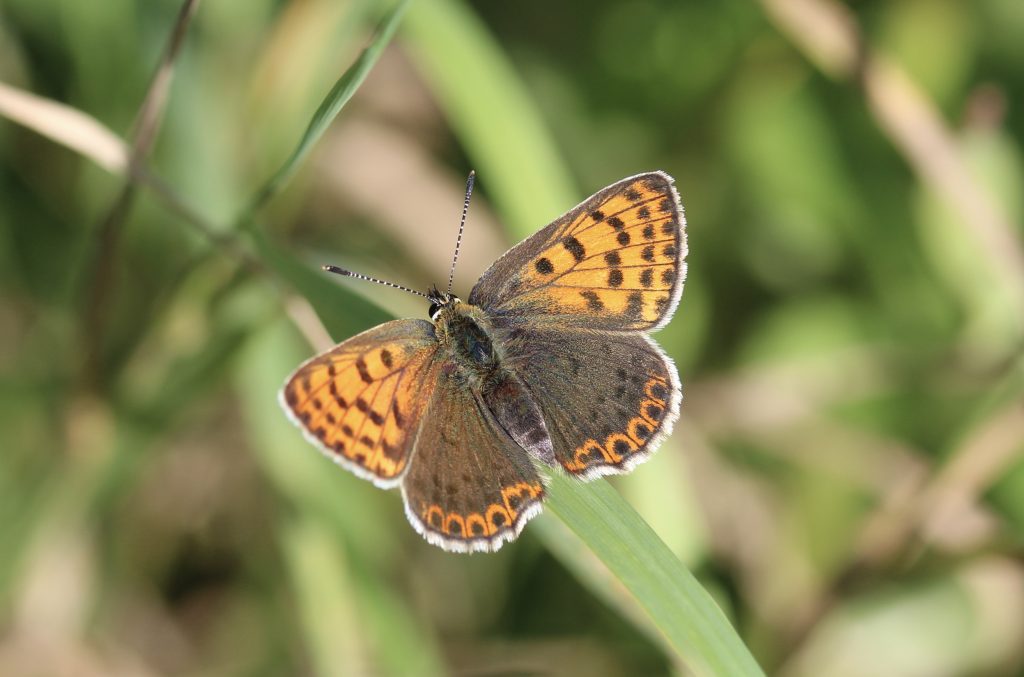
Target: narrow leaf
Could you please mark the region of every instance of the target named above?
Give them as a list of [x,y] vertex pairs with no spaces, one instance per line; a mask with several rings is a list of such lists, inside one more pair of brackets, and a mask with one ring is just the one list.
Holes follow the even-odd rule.
[[288,180],[292,177],[315,144],[324,133],[330,124],[363,83],[370,71],[393,36],[410,0],[402,0],[384,17],[374,38],[352,65],[345,71],[319,106],[297,146],[282,166],[257,193],[239,220],[240,226],[249,223],[253,215],[282,189]]
[[763,675],[761,670],[716,603],[648,525],[605,480],[583,484],[559,475],[553,477],[549,487],[549,509],[561,518],[594,552],[633,594],[686,665],[697,675]]
[[274,246],[257,230],[252,230],[251,235],[258,254],[264,264],[287,282],[311,304],[327,330],[337,341],[393,318],[387,313],[353,292],[319,269],[296,258],[282,249]]
[[411,9],[403,30],[416,57],[414,62],[429,82],[445,113],[471,157],[481,185],[486,189],[504,217],[506,226],[516,238],[525,237],[575,204],[576,193],[570,173],[558,156],[555,141],[514,69],[479,19],[466,4],[449,0],[431,0],[419,3]]
[[75,108],[25,91],[0,82],[0,115],[26,127],[88,158],[105,170],[114,174],[123,174],[127,171],[129,151],[125,142],[107,127],[93,117]]

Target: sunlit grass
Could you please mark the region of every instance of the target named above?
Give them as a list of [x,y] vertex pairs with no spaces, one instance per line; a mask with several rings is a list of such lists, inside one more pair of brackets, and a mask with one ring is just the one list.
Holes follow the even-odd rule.
[[[10,0],[0,11],[0,116],[0,190],[0,619],[0,673],[151,674],[456,674],[601,666],[610,674],[660,673],[769,674],[1017,674],[1024,623],[1022,406],[1021,133],[1014,113],[1024,102],[1012,55],[1024,23],[1008,2],[872,9],[865,17],[813,0],[794,13],[790,3],[573,3],[543,6],[425,0],[410,2],[201,2],[178,53],[165,47],[184,3],[65,3]],[[361,295],[318,269],[338,259],[399,272],[403,284],[428,284],[420,243],[450,216],[418,207],[416,222],[383,228],[386,217],[337,166],[368,168],[409,157],[407,178],[372,187],[377,201],[416,200],[448,184],[455,216],[462,176],[473,167],[481,180],[470,223],[501,222],[508,244],[523,238],[603,184],[635,171],[660,168],[676,176],[690,220],[692,276],[676,319],[656,337],[681,366],[684,417],[662,450],[674,463],[642,466],[625,482],[584,484],[555,479],[546,513],[498,555],[457,557],[427,546],[405,523],[399,498],[337,470],[308,447],[275,404],[282,378],[316,349],[390,318],[391,296]],[[163,55],[173,54],[169,99],[151,157],[130,173],[133,128]],[[369,130],[381,153],[346,154],[340,131]],[[870,66],[883,54],[920,82],[883,70],[854,70],[861,45]],[[84,311],[99,271],[111,273],[93,321]],[[117,247],[97,247],[97,232],[116,214]],[[142,188],[120,208],[117,195],[125,184]],[[98,380],[87,379],[86,354],[97,354]],[[691,575],[664,542],[684,553]]]

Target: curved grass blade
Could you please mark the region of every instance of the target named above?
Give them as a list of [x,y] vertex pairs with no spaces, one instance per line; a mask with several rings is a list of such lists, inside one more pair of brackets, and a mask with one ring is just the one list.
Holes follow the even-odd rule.
[[585,484],[557,475],[550,482],[548,507],[580,537],[631,592],[690,670],[699,675],[759,675],[763,673],[716,603],[651,528],[605,480]]
[[[479,20],[463,5],[447,0],[419,3],[410,12],[405,26],[411,46],[454,126],[515,236],[523,237],[576,201],[567,169],[554,151],[555,145],[514,70]],[[550,508],[585,542],[630,591],[681,660],[699,674],[761,675],[761,670],[714,601],[639,515],[604,480],[583,485],[558,477],[552,482]],[[561,560],[572,570],[579,560]],[[591,580],[584,571],[578,573],[581,581]],[[602,598],[615,604],[614,598],[602,593]]]
[[353,590],[353,576],[335,535],[311,513],[304,512],[280,529],[281,549],[297,603],[299,615],[305,630],[303,636],[308,645],[311,661],[319,674],[356,674],[368,672],[370,664],[367,645]]
[[555,142],[514,70],[480,21],[465,4],[444,0],[417,3],[410,11],[402,28],[406,43],[416,56],[415,62],[444,109],[446,116],[470,154],[479,178],[498,207],[515,239],[521,239],[577,202],[570,173],[558,156]]
[[0,115],[37,133],[89,159],[104,170],[116,175],[128,174],[130,150],[124,140],[91,115],[70,106],[0,82]]
[[360,87],[395,33],[409,0],[400,0],[391,11],[385,15],[371,43],[363,50],[355,61],[341,76],[319,106],[298,144],[288,159],[257,193],[238,219],[238,226],[247,226],[256,212],[281,190],[340,111]]
[[281,247],[276,247],[259,231],[254,230],[251,234],[257,253],[266,266],[287,282],[311,304],[327,330],[336,341],[394,318],[389,314],[357,294],[346,289],[320,270],[311,266],[287,253]]

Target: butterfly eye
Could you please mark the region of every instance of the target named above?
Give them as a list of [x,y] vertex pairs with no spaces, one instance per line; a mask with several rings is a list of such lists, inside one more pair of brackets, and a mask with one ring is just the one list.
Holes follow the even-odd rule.
[[443,305],[436,303],[431,303],[428,310],[428,315],[431,320],[435,320],[441,309]]

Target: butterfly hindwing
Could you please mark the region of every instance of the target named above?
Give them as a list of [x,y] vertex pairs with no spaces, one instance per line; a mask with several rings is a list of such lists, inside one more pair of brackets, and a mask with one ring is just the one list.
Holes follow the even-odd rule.
[[485,273],[470,294],[469,302],[497,316],[517,316],[534,325],[585,327],[617,331],[630,330],[647,331],[665,325],[677,305],[685,275],[686,244],[683,212],[671,178],[660,171],[629,177],[597,193],[566,214],[510,250]]
[[432,402],[426,413],[415,449],[412,465],[402,484],[407,517],[417,531],[432,543],[452,552],[493,551],[516,538],[527,521],[540,511],[545,489],[526,452],[502,430],[482,401],[452,374],[445,375],[442,370]]
[[669,434],[676,419],[682,395],[674,365],[655,343],[643,334],[544,330],[528,332],[505,332],[507,365],[518,375],[542,410],[557,461],[569,473],[587,479],[608,474],[625,473],[650,456],[664,437]]
[[292,419],[321,451],[356,474],[383,487],[395,486],[407,469],[411,452],[435,375],[437,345],[432,323],[412,319],[388,322],[358,335],[301,365],[288,379],[280,394],[282,406]]

